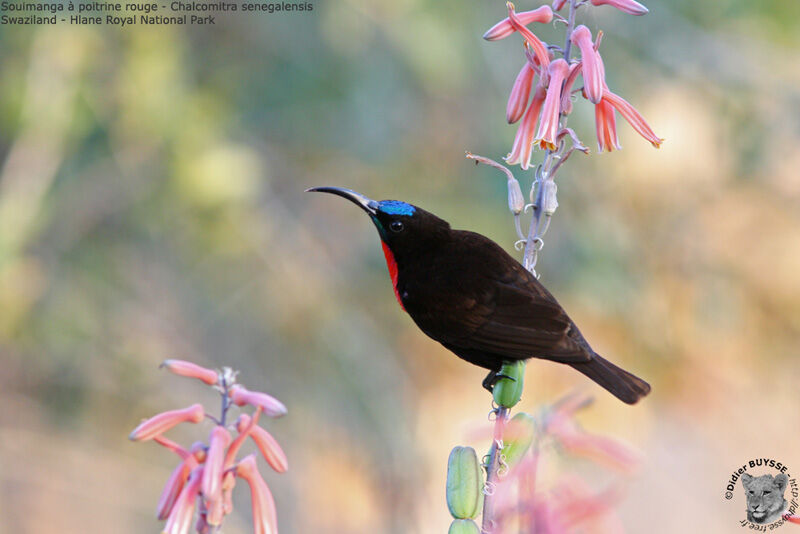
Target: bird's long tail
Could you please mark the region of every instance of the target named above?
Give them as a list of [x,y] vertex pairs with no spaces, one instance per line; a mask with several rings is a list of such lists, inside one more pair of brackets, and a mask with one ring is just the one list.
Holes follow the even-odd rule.
[[588,377],[627,404],[634,404],[641,398],[647,395],[651,391],[650,384],[606,360],[595,352],[591,361],[578,363],[569,363],[572,367]]

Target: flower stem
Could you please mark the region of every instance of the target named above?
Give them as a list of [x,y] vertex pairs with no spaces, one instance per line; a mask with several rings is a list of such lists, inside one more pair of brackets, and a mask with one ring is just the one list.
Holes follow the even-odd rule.
[[501,463],[501,457],[503,433],[508,417],[509,409],[500,405],[496,410],[496,416],[493,434],[493,442],[489,452],[489,459],[487,467],[487,479],[484,491],[484,504],[482,518],[482,532],[488,534],[494,532],[495,522],[495,492],[499,476],[498,474]]
[[[562,140],[556,150],[548,149],[545,153],[543,163],[536,169],[532,191],[533,215],[530,225],[523,253],[523,266],[536,276],[535,268],[543,242],[542,238],[549,227],[550,219],[556,205],[554,175],[565,155],[566,141]],[[500,405],[496,410],[496,416],[493,435],[493,441],[489,454],[482,521],[482,533],[492,534],[496,526],[495,491],[499,477],[500,470],[504,428],[508,418],[509,409]],[[580,0],[570,0],[565,40],[562,50],[564,58],[569,64],[572,46],[572,36],[575,26],[576,14]],[[559,121],[559,130],[567,127],[567,114],[562,114]],[[535,483],[535,474],[528,482],[526,489],[533,494]],[[538,441],[534,455],[538,455]]]

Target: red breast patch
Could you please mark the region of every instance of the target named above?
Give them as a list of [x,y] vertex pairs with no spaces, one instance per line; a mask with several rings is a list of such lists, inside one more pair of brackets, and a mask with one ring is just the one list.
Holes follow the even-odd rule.
[[390,249],[385,242],[382,242],[382,246],[386,261],[396,298],[402,309],[405,311],[405,309],[397,287],[398,269],[396,261]]

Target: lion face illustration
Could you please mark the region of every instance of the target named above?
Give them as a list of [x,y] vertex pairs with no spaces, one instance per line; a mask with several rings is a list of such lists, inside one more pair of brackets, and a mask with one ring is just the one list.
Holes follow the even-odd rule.
[[773,478],[772,474],[755,477],[744,473],[741,478],[745,490],[747,501],[747,519],[753,523],[766,524],[778,520],[787,503],[783,496],[788,483],[788,478],[786,474],[779,474]]

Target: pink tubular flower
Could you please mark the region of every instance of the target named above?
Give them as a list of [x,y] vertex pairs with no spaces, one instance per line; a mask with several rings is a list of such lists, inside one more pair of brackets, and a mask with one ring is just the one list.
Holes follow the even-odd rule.
[[178,424],[185,422],[200,423],[204,418],[205,414],[203,406],[198,403],[183,409],[164,412],[142,422],[129,434],[129,439],[133,441],[140,441],[149,440],[165,432]]
[[168,480],[163,490],[157,506],[157,519],[164,520],[168,518],[191,472],[198,464],[193,456],[187,456],[174,470]]
[[197,467],[192,472],[187,483],[184,487],[175,503],[164,527],[161,534],[184,534],[188,533],[194,512],[196,499],[199,493],[203,467]]
[[596,131],[598,142],[598,149],[600,153],[606,151],[610,152],[621,149],[616,129],[616,122],[615,109],[606,101],[604,100],[595,106]]
[[209,385],[217,385],[219,378],[218,372],[187,361],[174,359],[170,359],[164,361],[160,366],[177,375],[198,379]]
[[580,25],[574,31],[571,38],[572,42],[579,48],[581,53],[582,71],[584,82],[584,89],[587,99],[593,103],[598,104],[602,98],[605,84],[603,70],[599,63],[599,53],[595,51],[590,30],[585,25]]
[[527,60],[519,73],[514,83],[508,100],[507,109],[507,120],[510,125],[517,122],[523,115],[529,100],[533,81],[535,74],[533,67]]
[[597,6],[606,5],[610,5],[623,12],[633,15],[639,16],[647,14],[649,11],[645,6],[633,0],[591,0],[592,5]]
[[257,423],[263,408],[257,407],[252,418],[246,414],[240,414],[236,424],[239,435],[233,441],[229,447],[224,462],[224,468],[227,469],[234,464],[236,456],[244,441],[250,433],[252,429]]
[[656,135],[638,111],[624,99],[610,91],[606,90],[603,97],[603,101],[612,105],[630,124],[638,133],[652,144],[655,148],[659,148],[663,140]]
[[515,8],[513,3],[507,1],[507,6],[509,15],[508,19],[514,29],[520,33],[533,50],[537,58],[540,65],[547,67],[551,61],[546,47],[543,42],[530,31],[520,20],[515,12]]
[[561,59],[557,59],[551,63],[548,69],[549,79],[548,87],[541,115],[539,126],[534,142],[538,142],[541,148],[555,150],[556,148],[556,138],[558,131],[562,84],[569,72],[569,66],[565,60]]
[[523,170],[527,170],[530,165],[530,159],[532,154],[535,128],[544,99],[545,101],[546,91],[540,83],[536,88],[532,101],[523,119],[518,128],[512,149],[505,159],[509,165],[519,164]]
[[[547,23],[551,22],[553,17],[553,13],[550,7],[545,5],[535,10],[517,13],[516,16],[520,24],[526,26],[532,22]],[[488,41],[500,40],[512,34],[516,30],[508,17],[496,24],[483,35],[483,38]]]
[[220,500],[221,496],[221,483],[226,449],[230,445],[231,439],[229,432],[222,426],[215,426],[212,430],[209,440],[209,444],[202,481],[202,491],[204,498],[210,501]]
[[250,487],[253,518],[255,529],[255,534],[277,534],[277,528],[275,504],[271,493],[266,483],[261,476],[257,469],[255,455],[251,454],[238,463],[236,469],[236,475],[241,478],[245,479]]
[[566,2],[566,0],[554,0],[552,4],[553,10],[557,11],[561,10]]
[[288,462],[284,452],[278,443],[269,432],[257,425],[250,426],[250,421],[240,416],[240,418],[237,422],[237,430],[240,432],[246,431],[249,427],[249,435],[253,440],[264,458],[267,462],[276,472],[281,473],[286,472],[288,468]]
[[237,383],[230,389],[230,395],[233,402],[238,406],[242,406],[246,404],[262,408],[265,415],[269,417],[280,417],[288,413],[285,405],[273,397],[265,393],[259,392],[252,392]]

